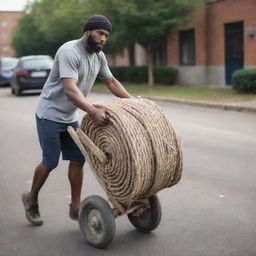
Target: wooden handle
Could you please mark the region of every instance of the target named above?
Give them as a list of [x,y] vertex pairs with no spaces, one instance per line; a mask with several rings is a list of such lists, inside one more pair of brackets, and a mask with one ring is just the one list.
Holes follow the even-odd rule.
[[91,140],[79,127],[76,131],[70,126],[68,126],[67,130],[72,138],[83,154],[85,156],[87,155],[86,148],[85,150],[84,145],[101,163],[102,164],[106,164],[107,160],[108,160],[107,157],[104,152],[101,151]]

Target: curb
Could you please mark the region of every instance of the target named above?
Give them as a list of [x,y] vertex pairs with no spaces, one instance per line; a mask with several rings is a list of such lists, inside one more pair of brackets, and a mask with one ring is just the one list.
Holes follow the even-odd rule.
[[225,110],[241,112],[247,112],[256,114],[256,106],[255,108],[253,107],[237,105],[235,103],[231,104],[222,104],[209,102],[193,101],[186,100],[180,99],[167,98],[157,97],[146,97],[146,98],[159,101],[163,101],[168,102],[180,104],[187,105],[202,107],[212,108]]
[[[209,102],[197,101],[192,101],[181,99],[172,98],[168,98],[153,96],[141,96],[152,100],[159,101],[174,103],[185,105],[196,106],[201,107],[205,107],[209,108],[225,110],[230,111],[245,112],[249,113],[256,114],[256,106],[254,107],[238,105],[235,103],[225,104]],[[104,92],[96,89],[92,89],[91,91],[97,93],[107,94],[109,92]]]

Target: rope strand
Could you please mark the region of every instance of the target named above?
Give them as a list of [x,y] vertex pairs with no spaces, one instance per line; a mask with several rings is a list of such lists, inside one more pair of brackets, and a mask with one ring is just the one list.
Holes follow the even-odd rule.
[[104,182],[106,191],[120,203],[127,207],[135,200],[146,198],[165,188],[177,184],[181,177],[183,165],[182,162],[182,151],[180,138],[172,125],[161,108],[153,102],[143,98],[121,99],[120,98],[94,105],[106,109],[110,118],[110,123],[102,127],[91,115],[85,115],[81,124],[81,128],[100,150],[107,154],[109,161],[105,164],[101,164],[99,160],[88,150],[88,155],[91,166],[98,177]]

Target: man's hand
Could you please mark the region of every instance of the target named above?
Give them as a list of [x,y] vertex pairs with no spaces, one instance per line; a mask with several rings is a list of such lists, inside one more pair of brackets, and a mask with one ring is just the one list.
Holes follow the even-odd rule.
[[93,114],[94,118],[101,124],[104,125],[102,124],[107,124],[109,121],[109,116],[108,118],[107,113],[105,109],[101,108],[97,108],[95,112]]
[[109,122],[109,119],[106,112],[103,108],[97,108],[94,106],[86,102],[85,96],[83,94],[80,90],[76,85],[76,80],[71,78],[63,78],[62,81],[64,87],[64,91],[73,104],[79,108],[95,118],[100,124],[105,124]]

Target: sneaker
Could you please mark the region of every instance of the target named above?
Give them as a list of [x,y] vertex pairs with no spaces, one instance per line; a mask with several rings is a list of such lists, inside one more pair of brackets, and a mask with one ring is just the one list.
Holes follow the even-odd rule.
[[43,224],[43,221],[40,216],[38,203],[36,203],[32,204],[28,202],[27,197],[28,192],[24,192],[22,195],[22,201],[25,208],[25,212],[27,220],[33,225],[38,226]]
[[79,208],[74,208],[70,203],[69,207],[70,207],[69,211],[69,215],[70,219],[75,220],[73,221],[78,221],[79,215]]

